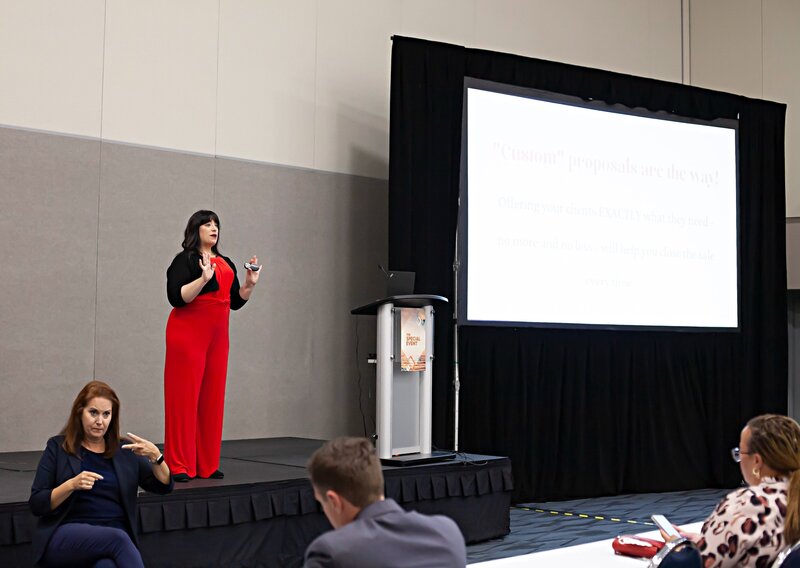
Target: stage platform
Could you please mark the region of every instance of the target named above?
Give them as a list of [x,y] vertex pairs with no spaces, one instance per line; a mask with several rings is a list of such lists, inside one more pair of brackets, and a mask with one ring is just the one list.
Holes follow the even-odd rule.
[[[141,550],[147,567],[300,566],[305,548],[315,537],[331,528],[314,498],[305,467],[307,459],[324,442],[300,437],[223,441],[220,469],[226,473],[224,480],[198,480],[176,485],[176,491],[164,497],[142,492],[139,498],[139,534]],[[408,509],[447,515],[456,521],[469,544],[508,534],[510,501],[513,484],[510,459],[461,453],[452,461],[417,466],[384,467],[386,494]],[[27,501],[40,452],[0,453],[0,566],[31,566],[31,532],[36,520],[28,510]]]

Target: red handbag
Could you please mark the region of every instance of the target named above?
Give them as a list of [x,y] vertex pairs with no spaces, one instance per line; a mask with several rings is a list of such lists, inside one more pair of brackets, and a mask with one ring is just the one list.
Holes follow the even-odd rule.
[[665,546],[665,542],[659,540],[633,535],[620,535],[615,538],[612,543],[612,547],[617,554],[634,557],[645,558],[652,558],[659,550]]

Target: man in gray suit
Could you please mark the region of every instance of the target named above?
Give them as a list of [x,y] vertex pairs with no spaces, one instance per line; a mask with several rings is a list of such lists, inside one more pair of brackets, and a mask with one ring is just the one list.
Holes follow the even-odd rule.
[[429,516],[403,510],[394,500],[384,498],[384,482],[379,460],[371,442],[364,438],[337,438],[325,444],[312,455],[308,467],[315,496],[334,529],[320,536],[309,545],[305,557],[305,568],[330,567],[369,568],[435,567],[439,568],[464,567],[466,563],[465,543],[458,527],[451,519],[440,515]]

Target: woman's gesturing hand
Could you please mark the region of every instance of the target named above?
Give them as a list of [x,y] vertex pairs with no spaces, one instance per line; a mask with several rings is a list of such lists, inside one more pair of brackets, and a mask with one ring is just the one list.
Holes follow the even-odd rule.
[[210,260],[208,253],[202,253],[201,259],[199,261],[202,272],[202,276],[203,282],[207,282],[214,276],[215,266]]
[[73,491],[82,490],[91,490],[95,482],[104,478],[101,475],[90,471],[83,471],[79,474],[71,479],[71,488]]
[[[246,274],[245,285],[252,288],[257,284],[261,270],[257,271],[250,270],[246,270]],[[258,265],[258,260],[257,256],[252,256],[248,262],[253,265]]]
[[129,432],[126,437],[132,442],[121,446],[124,449],[132,451],[136,455],[145,457],[152,462],[154,462],[160,457],[161,453],[157,446],[151,442]]

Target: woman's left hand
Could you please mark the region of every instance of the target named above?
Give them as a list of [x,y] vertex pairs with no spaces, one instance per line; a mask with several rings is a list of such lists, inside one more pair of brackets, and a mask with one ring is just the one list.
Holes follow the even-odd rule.
[[[246,270],[245,285],[249,287],[253,287],[257,284],[260,274],[263,269],[263,267],[258,271]],[[258,265],[258,260],[257,256],[252,256],[248,262],[254,265]]]
[[132,441],[132,443],[122,445],[122,448],[132,451],[136,455],[146,457],[150,462],[155,462],[161,454],[161,452],[156,445],[149,441],[129,432],[126,437]]
[[[685,531],[680,527],[673,524],[672,526],[677,530],[682,537],[687,539],[695,543],[698,543],[702,535],[696,533],[692,533]],[[665,533],[663,530],[659,529],[659,531],[664,542],[668,542],[672,540],[676,540],[680,537],[671,536]]]

